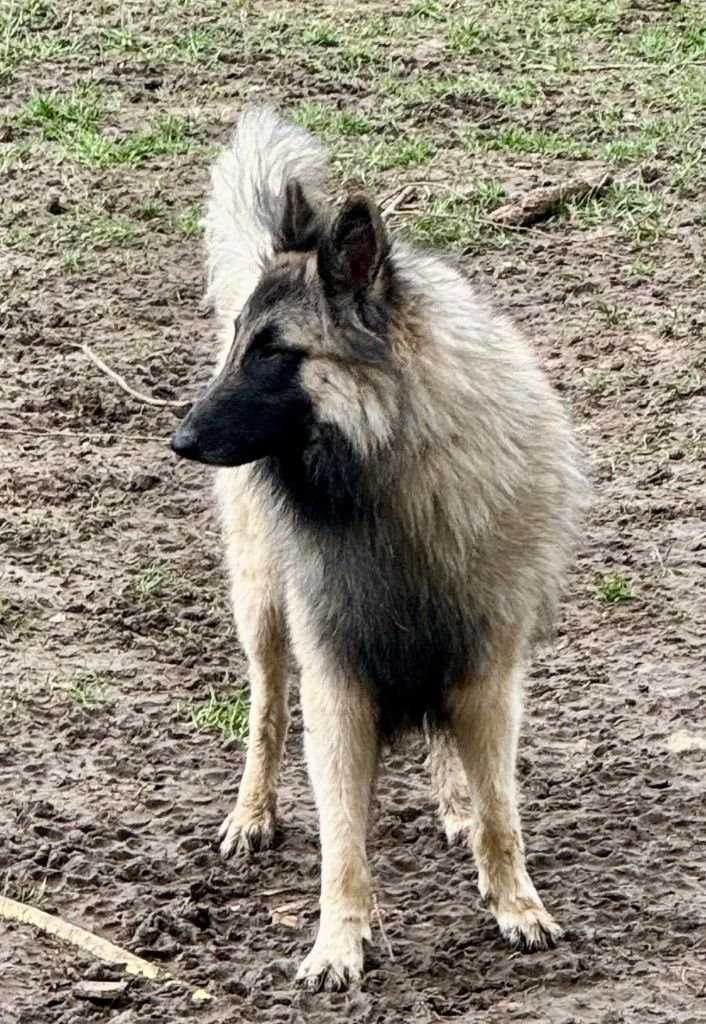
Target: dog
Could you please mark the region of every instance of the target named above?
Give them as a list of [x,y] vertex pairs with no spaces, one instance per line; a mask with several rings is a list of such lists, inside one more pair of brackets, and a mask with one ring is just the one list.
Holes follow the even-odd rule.
[[390,236],[376,203],[366,194],[353,194],[336,211],[326,198],[326,158],[315,138],[268,107],[247,109],[214,166],[205,226],[208,288],[222,343],[216,376],[177,428],[171,444],[176,454],[214,466],[238,635],[248,659],[251,697],[248,749],[238,797],[221,830],[222,855],[267,848],[274,838],[277,781],[287,726],[287,669],[290,650],[299,668],[306,754],[320,820],[321,890],[319,933],[296,978],[308,990],[339,990],[361,977],[372,895],[365,840],[380,748],[406,729],[425,729],[441,819],[449,841],[468,843],[476,859],[480,894],[509,944],[531,950],[553,945],[562,932],[540,899],[526,869],[515,782],[522,676],[533,645],[551,625],[580,516],[585,486],[567,414],[527,343],[509,321],[487,308],[452,265]]

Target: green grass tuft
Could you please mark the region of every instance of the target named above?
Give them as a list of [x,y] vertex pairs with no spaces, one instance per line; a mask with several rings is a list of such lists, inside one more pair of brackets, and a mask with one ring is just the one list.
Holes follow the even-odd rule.
[[293,120],[317,134],[324,137],[329,144],[334,144],[341,137],[364,135],[372,130],[373,126],[369,119],[363,114],[350,108],[344,108],[337,111],[327,104],[304,101],[294,108],[291,113]]
[[102,136],[92,130],[80,130],[62,145],[63,154],[81,163],[96,167],[106,167],[118,165],[137,166],[142,163],[160,156],[185,154],[194,148],[194,126],[192,118],[168,113],[162,113],[153,118],[148,125],[128,134],[124,138],[116,140]]
[[630,599],[633,595],[632,584],[631,580],[620,571],[617,571],[604,575],[598,583],[598,595],[601,600],[608,603],[616,603]]
[[79,669],[74,674],[65,684],[63,688],[68,695],[80,706],[85,709],[90,710],[107,706],[111,701],[110,691],[105,673],[90,669]]
[[172,589],[180,583],[182,578],[180,573],[167,565],[160,563],[153,563],[136,573],[129,584],[130,588],[134,593],[143,598]]
[[472,54],[478,52],[482,47],[487,38],[487,31],[484,27],[480,18],[467,16],[459,19],[453,26],[447,37],[448,46],[453,51],[463,54]]
[[439,196],[427,203],[421,212],[412,217],[407,227],[412,239],[423,244],[433,246],[451,246],[458,249],[466,250],[483,240],[489,243],[502,241],[506,237],[503,231],[488,223],[486,218],[489,211],[497,205],[503,191],[499,184],[489,179],[479,178],[475,183],[472,191],[463,198],[453,195]]
[[60,156],[93,167],[128,166],[133,167],[159,156],[184,154],[195,148],[195,123],[192,117],[168,112],[157,113],[145,124],[118,137],[104,133],[110,114],[115,112],[116,102],[111,94],[90,82],[82,82],[65,94],[57,90],[45,93],[35,93],[15,118],[14,126],[21,130],[38,132],[43,141],[56,144]]
[[182,208],[177,217],[177,227],[179,231],[184,238],[191,238],[196,236],[201,233],[202,227],[202,205],[199,203],[192,203]]
[[19,127],[39,129],[43,139],[50,141],[63,140],[79,131],[95,131],[102,120],[106,101],[91,83],[81,83],[67,95],[58,92],[44,93],[34,93],[18,116],[17,123]]
[[0,895],[40,909],[48,904],[47,883],[46,877],[40,882],[36,882],[26,875],[15,877],[9,868],[4,874]]
[[570,219],[591,227],[611,220],[619,227],[623,234],[637,245],[648,247],[657,243],[668,230],[669,218],[665,197],[657,191],[640,183],[615,183],[599,193],[587,197],[571,198],[561,205],[561,212]]
[[237,739],[241,741],[246,740],[248,733],[248,717],[249,709],[243,692],[239,691],[221,699],[210,686],[208,700],[200,705],[192,711],[192,722],[200,730],[217,732],[224,740]]
[[385,139],[376,139],[367,143],[359,157],[363,169],[369,171],[379,171],[416,166],[426,163],[434,153],[432,145],[426,140],[422,138],[415,138],[408,134],[405,138],[395,140]]
[[628,311],[619,307],[618,305],[613,303],[599,302],[597,305],[597,309],[600,315],[607,324],[611,326],[617,326],[625,323],[628,318]]

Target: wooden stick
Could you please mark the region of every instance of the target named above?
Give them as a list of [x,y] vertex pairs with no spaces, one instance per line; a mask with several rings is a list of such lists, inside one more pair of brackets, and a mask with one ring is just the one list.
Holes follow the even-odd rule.
[[[579,74],[583,72],[595,72],[617,70],[656,70],[663,66],[657,63],[636,62],[634,63],[619,63],[587,64],[582,66],[562,69],[553,65],[541,64],[529,64],[523,65],[524,69],[551,72],[562,74]],[[706,65],[706,61],[700,60],[689,61],[685,60],[678,64],[678,68],[694,67]]]
[[529,190],[515,202],[503,206],[487,214],[487,221],[502,227],[516,227],[525,226],[549,216],[562,200],[569,197],[597,192],[609,184],[612,179],[609,173],[604,170],[598,172],[588,173],[579,178],[553,186],[540,187]]
[[373,902],[373,912],[377,920],[378,926],[380,930],[381,936],[390,956],[390,959],[394,961],[396,958],[385,929],[382,916],[376,895],[373,895],[372,904]]
[[[46,934],[52,935],[81,949],[108,963],[124,965],[127,973],[153,979],[159,977],[171,977],[168,973],[160,970],[157,966],[98,936],[57,916],[4,896],[0,896],[0,918],[17,921],[24,924],[30,924]],[[209,1000],[213,997],[203,989],[195,989],[192,993],[192,999],[197,1002]]]
[[163,436],[147,434],[116,434],[63,430],[33,430],[24,428],[0,427],[0,435],[11,434],[40,438],[44,437],[67,438],[91,440],[111,439],[119,444],[134,441],[157,441],[164,444],[167,439]]
[[385,216],[389,216],[416,190],[417,186],[413,184],[408,184],[389,195],[385,201],[381,205],[381,209]]
[[99,369],[113,380],[121,389],[134,398],[145,404],[157,407],[185,407],[188,403],[184,401],[160,399],[144,395],[131,387],[124,378],[111,368],[84,343],[80,348],[84,353]]

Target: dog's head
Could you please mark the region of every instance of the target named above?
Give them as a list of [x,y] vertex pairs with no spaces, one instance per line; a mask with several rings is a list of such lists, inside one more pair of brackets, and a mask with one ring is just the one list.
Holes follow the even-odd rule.
[[365,195],[350,198],[334,219],[312,209],[297,181],[289,184],[284,217],[278,233],[275,254],[237,320],[231,350],[218,376],[192,407],[176,431],[171,446],[179,455],[217,466],[236,466],[306,448],[327,425],[338,429],[353,448],[364,454],[387,443],[391,434],[397,397],[396,376],[389,340],[389,320],[396,287],[389,257],[389,241],[379,210]]

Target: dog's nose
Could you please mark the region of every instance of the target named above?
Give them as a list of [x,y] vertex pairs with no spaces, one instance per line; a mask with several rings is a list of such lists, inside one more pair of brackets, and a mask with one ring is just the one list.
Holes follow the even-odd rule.
[[183,423],[178,426],[173,435],[171,443],[172,450],[180,456],[187,458],[194,458],[198,456],[199,448],[198,438],[194,430],[186,424]]

